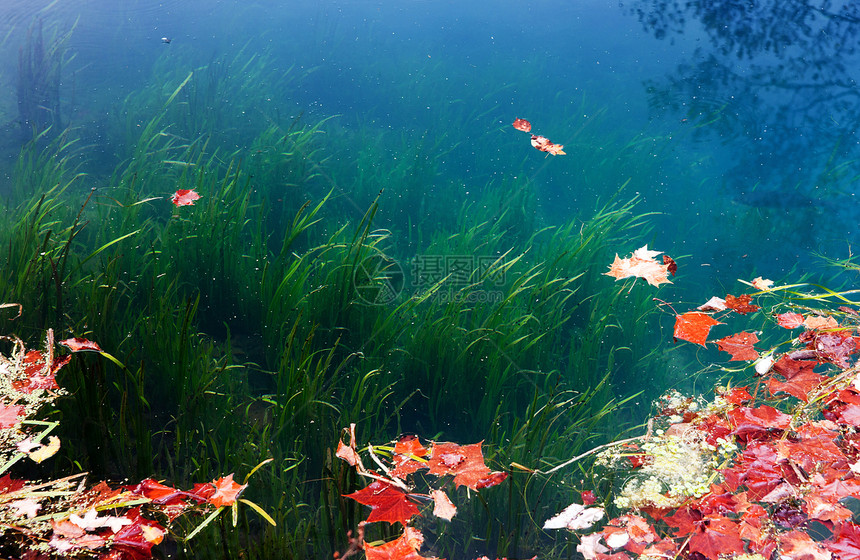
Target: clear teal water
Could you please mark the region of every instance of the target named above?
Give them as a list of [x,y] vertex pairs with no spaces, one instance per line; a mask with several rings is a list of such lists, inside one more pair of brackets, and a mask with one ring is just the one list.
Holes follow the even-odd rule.
[[[5,0],[0,6],[0,121],[8,135],[17,118],[16,82],[18,54],[34,21],[43,21],[47,31],[72,29],[60,92],[61,124],[79,127],[86,141],[86,189],[104,182],[121,159],[115,124],[137,118],[123,113],[137,93],[155,88],[168,95],[188,72],[233,57],[262,60],[261,82],[239,92],[244,98],[219,97],[204,101],[208,110],[229,116],[230,128],[215,131],[220,150],[247,152],[266,120],[316,122],[331,117],[321,129],[337,151],[326,152],[328,173],[318,179],[321,194],[333,189],[345,221],[357,223],[371,200],[345,187],[355,176],[385,173],[416,157],[411,186],[384,183],[378,222],[406,227],[421,211],[397,200],[413,196],[416,183],[449,212],[432,218],[441,224],[470,218],[460,210],[468,203],[484,204],[486,192],[525,178],[536,194],[538,224],[557,225],[588,216],[629,181],[619,200],[639,197],[638,211],[649,214],[650,231],[609,250],[625,256],[645,243],[676,258],[680,267],[673,285],[661,288],[660,297],[684,310],[716,296],[746,291],[735,280],[764,276],[781,284],[814,274],[830,287],[849,285],[855,278],[823,264],[819,256],[845,260],[858,240],[856,124],[860,115],[860,93],[856,84],[860,7],[850,2],[771,0],[756,2],[643,0],[559,2],[544,1],[271,2],[87,0]],[[528,137],[510,126],[515,118],[528,118],[537,132],[566,147],[567,156],[550,157],[530,147]],[[394,238],[400,267],[410,274],[408,250],[427,248],[429,239]],[[368,138],[391,138],[373,158],[358,159]],[[653,339],[669,346],[673,316],[666,312]],[[0,138],[0,156],[6,157],[14,139]],[[272,222],[292,220],[295,208]],[[452,422],[467,425],[469,410]],[[368,168],[348,168],[352,161],[367,162]],[[565,366],[541,363],[534,370]],[[617,289],[606,277],[606,290]]]
[[[80,18],[68,48],[77,55],[63,86],[63,99],[73,124],[110,111],[117,100],[159,78],[153,66],[160,57],[206,61],[244,48],[274,54],[273,74],[291,67],[315,70],[270,101],[292,114],[302,109],[319,117],[336,115],[344,128],[360,123],[400,137],[430,138],[453,125],[462,141],[446,157],[446,174],[462,179],[466,198],[469,185],[512,174],[526,174],[536,182],[543,210],[552,222],[579,213],[618,187],[614,184],[581,186],[589,172],[574,157],[546,159],[523,142],[511,145],[513,117],[529,118],[538,130],[560,144],[576,142],[575,129],[602,111],[593,135],[623,142],[642,136],[651,138],[657,166],[629,170],[646,211],[658,211],[652,245],[673,255],[687,256],[681,273],[719,277],[721,283],[760,275],[780,277],[797,265],[804,271],[812,269],[811,252],[845,258],[857,236],[855,138],[858,96],[855,79],[857,8],[850,3],[772,1],[761,3],[707,2],[423,2],[122,2],[5,2],[4,7],[2,74],[8,84],[14,76],[17,46],[35,16],[69,24]],[[441,121],[452,105],[483,117],[454,123]],[[8,119],[14,116],[14,89],[8,89],[2,106]]]

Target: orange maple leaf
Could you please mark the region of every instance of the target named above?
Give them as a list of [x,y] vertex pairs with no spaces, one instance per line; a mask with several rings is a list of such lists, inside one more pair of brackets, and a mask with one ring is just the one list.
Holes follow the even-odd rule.
[[423,536],[420,531],[412,527],[406,527],[403,534],[393,541],[376,546],[372,546],[366,544],[364,548],[367,560],[434,560],[431,558],[419,556],[418,551],[423,543]]
[[688,312],[681,315],[677,315],[674,328],[674,338],[684,340],[705,346],[708,334],[711,327],[720,323],[707,314],[699,312]]
[[233,479],[232,473],[224,477],[217,479],[212,482],[215,488],[214,494],[208,498],[209,503],[217,507],[232,505],[236,500],[238,496],[248,485],[238,485]]
[[616,253],[614,262],[610,266],[610,271],[603,274],[614,277],[618,280],[630,277],[643,277],[650,285],[657,286],[663,283],[672,283],[668,278],[670,264],[662,264],[653,258],[662,252],[658,251],[648,250],[647,245],[634,251],[630,258],[621,259]]
[[412,436],[404,436],[395,443],[393,461],[395,468],[390,471],[390,475],[398,478],[402,478],[420,469],[427,468],[427,463],[415,459],[424,457],[429,454],[429,450],[421,444],[419,438]]

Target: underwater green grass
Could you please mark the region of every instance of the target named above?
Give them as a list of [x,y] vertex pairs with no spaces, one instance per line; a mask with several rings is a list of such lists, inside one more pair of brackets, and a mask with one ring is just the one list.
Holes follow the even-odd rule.
[[[258,558],[312,558],[342,548],[364,512],[340,497],[364,484],[331,455],[342,427],[356,421],[363,440],[387,440],[406,430],[441,440],[486,441],[488,461],[506,471],[513,462],[535,469],[568,457],[599,438],[617,405],[630,393],[623,383],[659,366],[645,333],[649,296],[599,277],[620,241],[647,235],[646,219],[633,204],[610,201],[563,225],[541,224],[534,185],[528,178],[488,180],[466,198],[454,195],[460,187],[446,162],[453,135],[401,138],[396,148],[407,155],[392,164],[373,131],[338,132],[334,122],[266,116],[247,128],[226,126],[235,117],[212,109],[212,91],[232,91],[251,106],[257,98],[240,96],[265,70],[257,58],[243,55],[218,68],[176,69],[157,87],[128,97],[116,113],[121,161],[109,175],[81,176],[75,165],[75,130],[66,131],[45,147],[35,141],[22,150],[0,237],[3,254],[0,301],[22,302],[26,314],[8,328],[26,336],[51,326],[64,335],[92,337],[125,365],[82,358],[62,372],[72,395],[62,406],[67,456],[98,477],[157,476],[181,485],[235,471],[239,479],[267,458],[275,459],[255,474],[248,495],[273,515],[277,528],[242,513],[238,533],[223,525],[198,535],[182,553],[192,558],[236,558],[241,551]],[[516,470],[508,483],[439,532],[438,546],[516,555],[542,546],[541,520],[570,497],[550,495],[530,473]],[[402,291],[380,299],[393,262],[406,269],[415,255],[488,257],[487,266],[474,269],[463,283],[445,277],[422,285],[406,274]],[[173,208],[167,197],[178,188],[194,189],[204,197],[193,207]],[[623,184],[609,159],[591,170],[614,188]],[[449,122],[489,117],[451,112]],[[355,160],[331,158],[331,154],[353,153],[362,145]],[[219,131],[235,131],[229,143]]]

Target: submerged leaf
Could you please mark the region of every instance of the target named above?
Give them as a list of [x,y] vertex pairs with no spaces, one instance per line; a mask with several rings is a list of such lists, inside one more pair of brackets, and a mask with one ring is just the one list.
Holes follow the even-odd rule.
[[171,202],[176,206],[194,205],[195,201],[201,198],[199,194],[193,190],[179,189],[174,194],[171,199]]
[[65,346],[71,351],[74,352],[89,351],[102,352],[102,350],[97,343],[84,338],[75,337],[64,340],[58,342],[58,344]]

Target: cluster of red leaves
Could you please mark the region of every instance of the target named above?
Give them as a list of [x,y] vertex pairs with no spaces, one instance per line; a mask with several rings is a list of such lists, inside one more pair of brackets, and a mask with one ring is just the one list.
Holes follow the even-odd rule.
[[[135,485],[114,489],[102,481],[91,488],[82,483],[83,474],[40,483],[16,479],[5,473],[15,461],[26,457],[39,463],[59,450],[59,439],[51,435],[49,445],[40,445],[43,435],[31,434],[32,424],[21,424],[62,394],[55,378],[58,371],[70,361],[72,355],[54,356],[53,333],[48,331],[46,350],[26,350],[22,342],[14,337],[15,351],[11,357],[0,355],[0,371],[5,376],[0,394],[0,439],[3,443],[0,453],[13,456],[0,473],[0,524],[7,529],[4,539],[8,546],[17,545],[22,556],[35,559],[48,558],[44,551],[67,558],[99,558],[107,560],[144,560],[152,557],[151,548],[162,541],[168,531],[155,518],[165,519],[168,523],[188,512],[198,513],[234,504],[245,487],[234,482],[232,474],[205,484],[196,484],[191,491],[181,491],[149,479]],[[102,352],[98,344],[83,338],[72,338],[58,342],[73,352],[91,351]]]
[[[90,557],[96,554],[100,558],[114,560],[141,560],[150,558],[152,546],[160,543],[167,533],[167,529],[154,519],[141,516],[144,509],[149,517],[163,517],[169,522],[190,511],[200,512],[208,506],[217,507],[232,505],[245,487],[234,482],[231,475],[217,479],[211,483],[195,485],[192,491],[180,491],[147,478],[137,485],[114,489],[102,482],[89,489],[79,488],[73,492],[60,492],[68,480],[37,484],[22,480],[14,480],[7,474],[0,481],[0,508],[12,508],[20,517],[15,526],[17,536],[26,537],[27,547],[34,548],[39,542],[47,544],[50,550],[65,557]],[[39,518],[47,518],[51,523],[39,522]]]
[[437,477],[452,476],[455,487],[463,486],[475,490],[497,485],[506,479],[507,473],[491,471],[485,464],[480,443],[465,445],[429,442],[425,446],[417,437],[405,436],[395,442],[393,446],[381,447],[389,457],[387,461],[370,445],[368,452],[381,471],[367,471],[356,447],[354,423],[346,431],[349,442],[338,441],[336,455],[372,481],[367,487],[344,496],[371,507],[371,512],[364,523],[383,521],[403,524],[404,530],[398,539],[379,545],[371,545],[363,541],[363,525],[359,529],[359,538],[352,543],[351,550],[363,549],[368,560],[421,560],[427,558],[419,555],[418,551],[423,543],[422,532],[409,524],[415,517],[420,515],[419,500],[433,502],[433,516],[450,521],[456,514],[456,508],[443,488],[432,489],[427,493],[416,493],[411,476],[420,470]]
[[[786,329],[806,328],[791,341],[795,349],[778,355],[766,354],[762,358],[752,345],[759,341],[755,333],[741,332],[717,341],[719,347],[732,355],[731,360],[756,360],[757,386],[718,390],[719,406],[685,410],[682,418],[665,431],[673,433],[697,432],[712,445],[731,440],[738,449],[721,468],[707,493],[676,508],[643,507],[633,515],[624,515],[611,520],[598,532],[583,536],[579,550],[587,559],[622,560],[638,556],[719,560],[742,554],[757,554],[761,557],[802,560],[860,560],[860,528],[856,512],[860,490],[860,375],[852,362],[860,332],[857,312],[850,308],[839,308],[846,321],[842,324],[827,313],[785,313],[775,315],[776,324]],[[709,329],[718,322],[708,312],[755,313],[760,309],[748,294],[738,297],[714,298],[699,310],[676,316],[675,338],[705,345]],[[661,411],[660,416],[679,416],[680,410]],[[630,463],[635,470],[643,461]]]
[[[712,313],[718,312],[734,313],[744,315],[758,311],[760,307],[752,303],[752,297],[749,293],[736,297],[728,293],[725,299],[714,297],[694,311],[690,311],[676,316],[674,331],[674,339],[679,340],[684,340],[705,346],[711,327],[724,323],[713,318]],[[743,332],[717,340],[719,348],[732,354],[732,360],[751,360],[759,357],[758,352],[753,349],[753,344],[759,341],[756,334]]]
[[[531,134],[531,145],[538,150],[553,155],[566,155],[563,149],[563,145],[553,143],[547,137]],[[512,124],[515,129],[528,133],[531,132],[532,126],[530,122],[524,119],[516,118]]]

